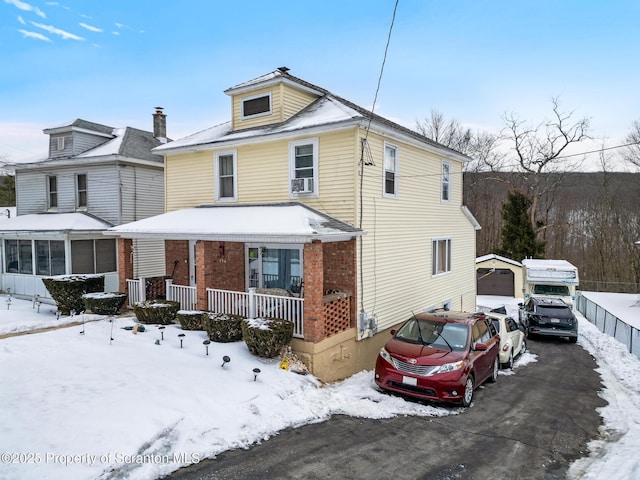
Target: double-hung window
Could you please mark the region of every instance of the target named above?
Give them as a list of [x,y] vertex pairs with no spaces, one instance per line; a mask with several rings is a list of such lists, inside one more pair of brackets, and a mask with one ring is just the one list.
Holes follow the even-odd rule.
[[398,196],[398,171],[399,167],[398,156],[398,148],[393,145],[385,143],[384,146],[384,177],[383,196],[394,198]]
[[450,200],[451,171],[451,163],[444,161],[446,162],[442,162],[442,168],[441,191],[441,202],[449,202]]
[[56,176],[55,176],[47,176],[47,205],[48,209],[56,209],[58,206],[57,178]]
[[234,149],[233,151],[219,152],[215,154],[215,161],[214,170],[216,185],[215,195],[217,200],[222,201],[237,201],[237,153]]
[[438,275],[451,272],[452,268],[451,256],[452,252],[451,248],[452,244],[450,237],[443,239],[432,239],[432,275]]
[[313,138],[289,142],[290,189],[291,196],[317,194],[318,190],[318,138]]
[[76,174],[76,208],[87,208],[87,174]]

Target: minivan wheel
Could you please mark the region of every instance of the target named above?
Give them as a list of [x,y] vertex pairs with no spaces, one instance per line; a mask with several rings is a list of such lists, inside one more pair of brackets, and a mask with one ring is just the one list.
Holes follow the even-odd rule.
[[[492,373],[490,377],[489,378],[489,382],[494,383],[496,382],[498,378],[499,366],[499,360],[497,356],[496,357],[494,361]],[[512,360],[511,358],[511,363],[513,363]]]
[[520,351],[520,355],[526,353],[527,349],[526,341],[527,340],[523,339]]
[[463,407],[468,408],[471,404],[473,398],[474,390],[474,380],[472,375],[470,374],[467,379],[465,384],[465,388],[463,398],[461,403]]

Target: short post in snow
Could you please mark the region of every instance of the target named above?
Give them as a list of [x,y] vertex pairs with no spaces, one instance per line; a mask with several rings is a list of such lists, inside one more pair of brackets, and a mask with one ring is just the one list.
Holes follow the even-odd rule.
[[185,336],[185,334],[184,333],[180,333],[179,335],[178,333],[178,336],[180,340],[180,348],[183,348],[183,340]]
[[209,344],[211,343],[210,340],[204,340],[203,343],[205,346],[206,352],[207,357],[209,353],[208,352]]
[[256,382],[258,374],[262,371],[257,367],[252,370],[254,374],[254,382],[255,380]]
[[230,361],[230,357],[226,355],[222,357],[223,362],[221,366],[222,367],[224,367],[226,363],[229,363]]

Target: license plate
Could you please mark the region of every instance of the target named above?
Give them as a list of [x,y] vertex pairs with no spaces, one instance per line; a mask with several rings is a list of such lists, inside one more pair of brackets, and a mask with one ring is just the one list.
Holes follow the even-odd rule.
[[560,319],[554,318],[553,318],[549,320],[551,321],[549,322],[554,323],[560,323]]
[[402,383],[409,385],[416,386],[417,386],[417,378],[414,377],[404,376],[402,378]]

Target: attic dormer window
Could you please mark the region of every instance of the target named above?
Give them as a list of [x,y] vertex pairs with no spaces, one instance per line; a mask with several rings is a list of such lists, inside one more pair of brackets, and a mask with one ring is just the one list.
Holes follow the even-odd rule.
[[64,150],[65,146],[65,137],[58,137],[57,140],[57,150],[59,151]]
[[243,119],[272,114],[271,113],[271,93],[248,97],[242,99],[242,117]]

